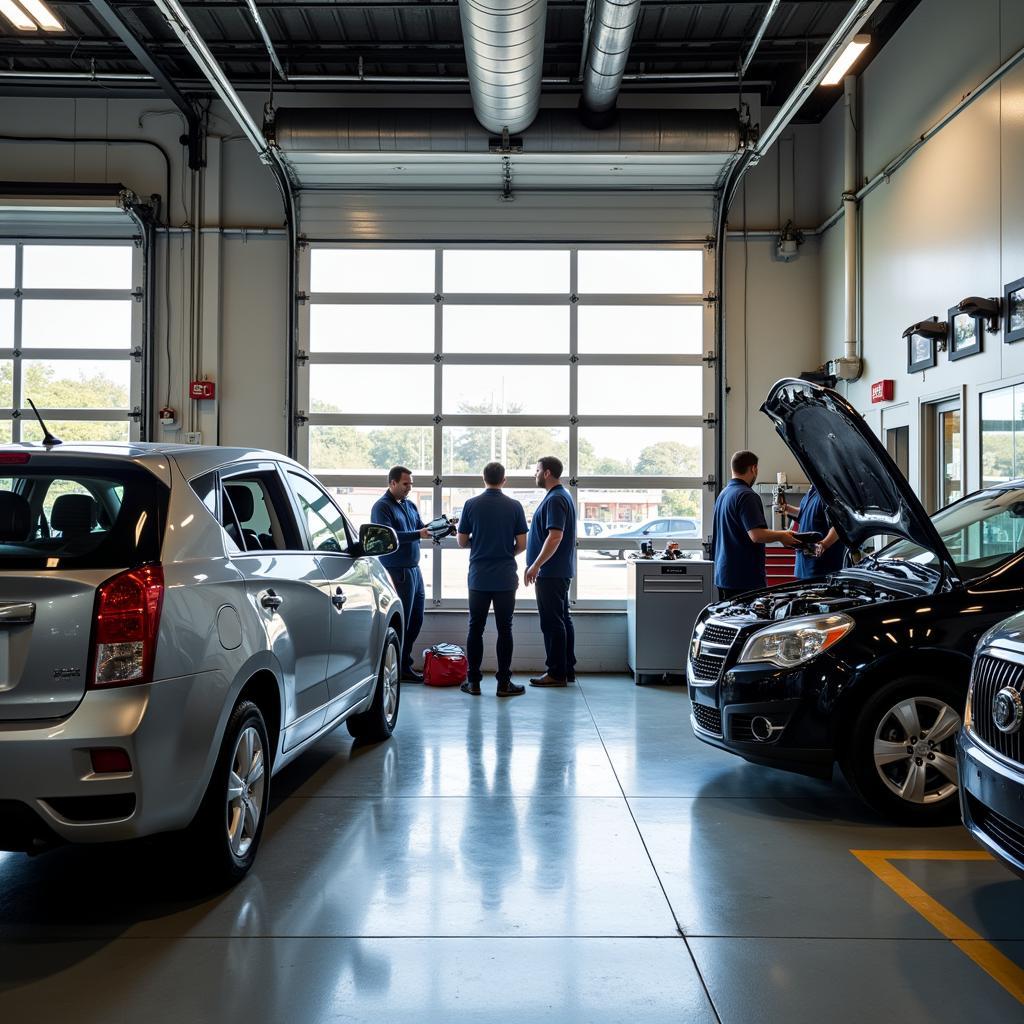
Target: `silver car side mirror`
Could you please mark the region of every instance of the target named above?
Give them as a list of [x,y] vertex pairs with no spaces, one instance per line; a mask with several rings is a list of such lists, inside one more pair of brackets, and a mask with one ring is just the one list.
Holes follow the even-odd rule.
[[389,526],[371,523],[364,523],[359,529],[359,544],[363,554],[367,556],[383,556],[398,550],[399,545],[396,531]]

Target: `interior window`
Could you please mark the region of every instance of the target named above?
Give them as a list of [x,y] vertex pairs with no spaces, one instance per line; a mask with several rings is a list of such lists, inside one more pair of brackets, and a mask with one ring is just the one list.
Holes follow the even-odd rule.
[[345,552],[351,547],[352,541],[346,520],[327,494],[316,484],[307,478],[290,471],[288,476],[299,503],[301,512],[306,521],[313,549],[321,551]]

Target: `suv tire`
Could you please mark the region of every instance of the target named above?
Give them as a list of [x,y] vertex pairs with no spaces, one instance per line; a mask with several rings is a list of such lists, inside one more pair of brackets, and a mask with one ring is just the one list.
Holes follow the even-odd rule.
[[906,825],[937,825],[959,821],[958,786],[956,780],[955,737],[960,728],[965,700],[964,688],[948,680],[916,675],[897,678],[872,694],[857,714],[841,764],[844,775],[859,797],[887,819]]
[[389,626],[385,635],[377,681],[372,702],[367,711],[350,717],[346,723],[349,733],[355,738],[372,742],[382,741],[391,737],[397,721],[400,698],[400,679],[401,647],[397,632]]

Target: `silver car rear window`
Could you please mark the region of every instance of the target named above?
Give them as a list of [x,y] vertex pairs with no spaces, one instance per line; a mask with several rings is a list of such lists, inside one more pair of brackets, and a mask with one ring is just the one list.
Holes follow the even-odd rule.
[[117,569],[159,560],[169,494],[167,487],[144,468],[118,463],[90,465],[79,459],[62,461],[51,455],[35,457],[26,465],[0,465],[0,571],[17,570]]

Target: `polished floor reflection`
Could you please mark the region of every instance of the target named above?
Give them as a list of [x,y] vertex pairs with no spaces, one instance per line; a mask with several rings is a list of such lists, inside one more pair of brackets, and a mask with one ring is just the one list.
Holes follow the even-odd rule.
[[[513,702],[406,686],[397,734],[385,745],[355,747],[344,730],[329,737],[274,779],[272,812],[257,866],[241,886],[211,899],[195,895],[187,861],[171,858],[159,843],[109,849],[64,849],[36,859],[0,854],[0,1020],[163,1021],[616,1021],[963,1021],[983,1010],[986,1022],[1024,1020],[1024,1006],[853,857],[850,850],[975,850],[962,828],[911,831],[889,827],[866,813],[840,782],[825,783],[754,767],[698,743],[689,735],[687,695],[679,687],[634,687],[626,676],[593,676],[564,691],[531,691]],[[900,870],[1010,960],[1024,967],[1024,886],[993,861],[907,862]]]

